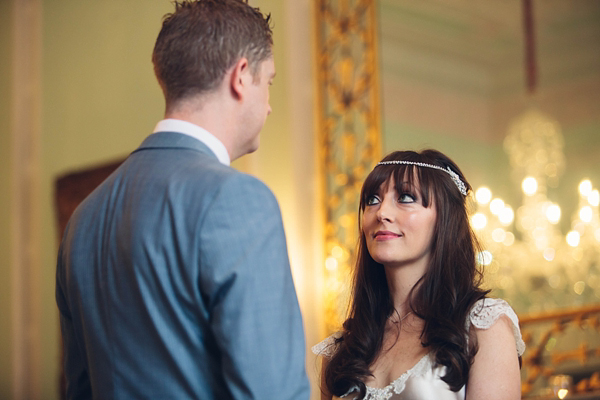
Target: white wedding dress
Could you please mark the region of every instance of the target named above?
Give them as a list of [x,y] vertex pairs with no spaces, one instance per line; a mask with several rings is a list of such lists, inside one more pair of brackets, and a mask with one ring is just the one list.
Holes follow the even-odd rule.
[[[437,365],[431,354],[426,354],[418,363],[384,388],[374,388],[367,386],[367,392],[365,400],[426,400],[430,399],[443,400],[465,400],[465,394],[464,386],[457,392],[451,391],[449,387],[441,378],[445,375],[446,366]],[[506,301],[499,299],[485,298],[475,303],[470,312],[466,323],[468,328],[472,326],[481,329],[489,329],[501,316],[506,315],[511,321],[516,344],[516,351],[520,357],[526,348],[520,333],[517,315]],[[341,333],[337,333],[330,336],[312,348],[313,353],[327,357],[331,357],[335,351],[335,340]],[[345,399],[354,399],[357,392],[356,388],[341,396]],[[340,399],[334,395],[333,399]]]

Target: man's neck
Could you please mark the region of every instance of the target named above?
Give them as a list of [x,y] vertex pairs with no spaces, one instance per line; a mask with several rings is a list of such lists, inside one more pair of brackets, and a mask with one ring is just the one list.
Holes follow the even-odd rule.
[[234,148],[234,135],[232,118],[225,118],[222,116],[233,116],[232,112],[220,102],[205,101],[200,105],[187,102],[185,105],[165,113],[165,119],[177,119],[191,123],[201,127],[209,132],[223,143],[232,161],[235,155]]

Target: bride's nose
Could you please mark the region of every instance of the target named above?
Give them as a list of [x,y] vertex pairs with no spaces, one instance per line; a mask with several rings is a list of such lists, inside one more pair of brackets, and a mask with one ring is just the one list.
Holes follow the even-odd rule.
[[391,222],[393,219],[393,215],[392,208],[393,206],[392,201],[389,196],[386,196],[381,202],[376,214],[378,221],[382,222],[383,221]]

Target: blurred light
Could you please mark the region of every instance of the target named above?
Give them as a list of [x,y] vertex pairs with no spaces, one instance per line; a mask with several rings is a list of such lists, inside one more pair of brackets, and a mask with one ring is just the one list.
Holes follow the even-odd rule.
[[561,215],[561,211],[560,207],[556,204],[551,204],[546,210],[546,216],[549,222],[553,224],[559,223]]
[[571,231],[567,234],[566,239],[567,243],[572,247],[577,247],[579,244],[580,239],[580,235],[579,232],[575,231]]
[[480,265],[484,265],[485,266],[490,265],[493,259],[492,253],[486,250],[485,250],[479,253],[478,252],[477,260]]
[[524,216],[523,218],[522,216],[521,223],[522,227],[526,230],[532,230],[534,226],[534,221],[532,217],[528,216]]
[[472,216],[471,221],[472,225],[474,229],[479,230],[484,229],[487,224],[487,218],[484,214],[480,213],[477,213]]
[[514,234],[512,232],[508,232],[507,231],[505,241],[504,239],[503,244],[506,246],[511,246],[513,243],[514,245],[515,238]]
[[545,348],[548,352],[552,351],[552,350],[555,346],[557,341],[556,338],[552,337],[553,338],[550,338],[546,344]]
[[544,237],[545,237],[545,230],[541,227],[537,227],[533,230],[532,235],[535,239],[540,239]]
[[582,181],[579,186],[579,191],[582,196],[586,197],[590,195],[592,191],[592,185],[590,180],[588,179],[586,179]]
[[593,213],[592,208],[589,206],[586,206],[582,207],[579,213],[580,219],[584,222],[588,223],[592,221]]
[[513,286],[514,282],[512,278],[507,276],[502,277],[498,283],[498,284],[501,289],[505,289],[509,288]]
[[340,186],[344,186],[347,184],[348,180],[348,175],[339,173],[335,177],[335,179],[336,185]]
[[555,289],[559,287],[561,282],[561,277],[558,275],[553,275],[548,278],[548,282],[551,287]]
[[536,161],[537,161],[542,164],[546,164],[548,161],[548,156],[546,152],[543,150],[541,149],[537,151],[535,157],[536,155]]
[[492,235],[491,235],[493,240],[498,243],[502,243],[505,241],[506,237],[506,232],[504,229],[500,228],[496,228],[492,233]]
[[499,215],[500,212],[504,209],[505,205],[504,201],[499,198],[495,198],[497,199],[492,200],[490,204],[490,211],[495,215]]
[[594,232],[594,236],[597,241],[600,242],[600,228],[599,228]]
[[548,261],[553,261],[555,257],[555,250],[552,248],[546,248],[543,253],[543,257]]
[[343,249],[339,246],[335,245],[337,246],[334,246],[331,253],[332,253],[333,257],[337,258],[341,258],[343,255]]
[[596,189],[592,191],[588,197],[588,201],[590,205],[595,206],[599,206],[600,202],[600,194],[599,190]]
[[558,171],[556,170],[558,169],[556,164],[554,163],[550,163],[545,166],[545,173],[550,177],[554,177],[556,176]]
[[325,262],[326,269],[330,271],[333,271],[337,269],[338,265],[338,261],[333,257],[328,257]]
[[354,223],[354,219],[353,216],[346,214],[344,215],[343,215],[339,218],[339,222],[342,227],[346,228],[350,227]]
[[566,389],[562,388],[564,389],[560,389],[557,391],[557,395],[559,399],[564,399],[567,395],[569,391],[570,390]]
[[538,186],[537,180],[533,177],[527,177],[523,180],[522,185],[522,189],[525,194],[529,196],[533,195],[537,192]]
[[548,247],[549,243],[548,238],[544,235],[540,237],[535,239],[535,244],[538,250],[542,251]]
[[492,195],[491,190],[483,185],[483,187],[478,188],[475,194],[476,200],[479,204],[484,205],[490,202]]
[[514,212],[510,206],[505,206],[499,214],[498,217],[501,223],[502,224],[506,226],[511,224],[514,218]]
[[585,289],[585,284],[583,281],[579,281],[574,284],[574,291],[579,295],[581,295]]

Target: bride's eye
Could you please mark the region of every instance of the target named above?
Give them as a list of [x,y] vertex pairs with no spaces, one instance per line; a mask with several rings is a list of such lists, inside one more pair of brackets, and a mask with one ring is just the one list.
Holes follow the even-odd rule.
[[379,204],[380,200],[377,195],[372,195],[368,197],[366,201],[366,205],[369,206]]
[[398,202],[403,203],[411,203],[416,201],[416,197],[413,195],[409,193],[401,193],[398,198]]

